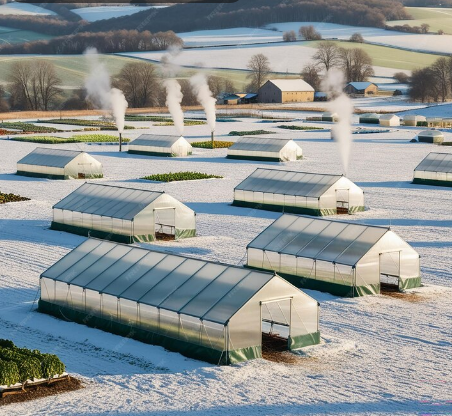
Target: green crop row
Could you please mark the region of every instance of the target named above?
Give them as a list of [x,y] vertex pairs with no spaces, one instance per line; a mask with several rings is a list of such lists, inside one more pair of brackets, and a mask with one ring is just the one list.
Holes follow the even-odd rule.
[[212,141],[206,141],[202,142],[195,142],[191,143],[192,147],[199,148],[211,149],[222,148],[228,148],[234,144],[234,142],[224,141],[214,141],[212,147]]
[[24,348],[19,348],[14,345],[12,341],[0,339],[0,385],[4,385],[9,386],[18,383],[23,383],[29,380],[40,379],[44,378],[46,379],[63,374],[65,370],[65,366],[56,355],[43,353],[37,350],[31,350]]
[[156,174],[144,177],[142,179],[161,182],[185,181],[190,180],[195,180],[217,178],[222,178],[222,176],[213,175],[197,172],[177,172],[173,173],[169,173],[161,174]]
[[[206,123],[206,122],[198,120],[184,120],[184,126],[188,126],[205,125]],[[163,122],[156,124],[154,125],[156,126],[174,126],[174,122],[172,121],[165,121],[167,122]]]
[[[119,138],[118,136],[103,134],[88,134],[84,135],[75,135],[70,138],[66,138],[47,136],[41,136],[19,137],[12,137],[11,140],[24,142],[41,143],[48,144],[81,143],[81,142],[88,143],[104,143],[119,142]],[[123,137],[123,143],[127,143],[131,140]]]
[[323,130],[323,128],[309,126],[305,126],[287,125],[279,125],[278,128],[292,130]]
[[19,196],[11,193],[7,194],[3,193],[0,192],[0,204],[3,204],[11,202],[15,202],[26,201],[31,200],[28,198]]
[[[117,127],[115,123],[107,121],[99,120],[72,119],[52,119],[50,120],[38,120],[37,123],[61,124],[68,125],[84,126],[93,127],[100,127],[104,130],[117,130]],[[124,129],[135,129],[135,127],[131,126],[125,126]]]
[[[15,129],[23,131],[25,133],[52,133],[61,132],[57,128],[49,127],[37,126],[31,123],[17,122],[0,122],[0,128],[5,129]],[[12,134],[14,132],[7,132]]]
[[229,134],[229,136],[240,136],[259,135],[272,134],[272,132],[263,130],[253,130],[251,131],[231,131]]

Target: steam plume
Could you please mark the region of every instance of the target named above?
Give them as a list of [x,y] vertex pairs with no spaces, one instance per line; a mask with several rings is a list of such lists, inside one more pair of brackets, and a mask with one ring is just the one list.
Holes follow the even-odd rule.
[[190,78],[190,82],[199,102],[203,106],[206,116],[208,125],[212,132],[215,130],[216,122],[216,113],[215,109],[216,99],[213,97],[208,85],[206,75],[199,73]]
[[166,104],[173,119],[174,124],[177,131],[179,135],[183,136],[184,124],[184,116],[181,104],[183,97],[183,95],[181,91],[181,87],[178,81],[174,79],[167,79],[164,83],[167,93]]

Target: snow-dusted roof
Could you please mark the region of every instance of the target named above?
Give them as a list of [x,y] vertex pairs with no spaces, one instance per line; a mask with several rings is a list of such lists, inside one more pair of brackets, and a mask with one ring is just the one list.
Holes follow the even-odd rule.
[[347,85],[353,86],[355,89],[360,90],[364,90],[370,86],[375,84],[369,82],[351,82]]
[[441,131],[435,130],[424,130],[426,131],[421,131],[418,135],[418,136],[427,137],[444,137],[443,133]]
[[56,204],[53,208],[95,215],[127,220],[131,220],[156,199],[163,194],[162,192],[143,190],[91,183],[85,183],[65,198]]
[[445,172],[452,173],[452,153],[441,153],[431,152],[427,157],[423,159],[421,163],[415,168],[415,171]]
[[314,92],[314,88],[302,79],[274,79],[267,81],[272,83],[283,92],[301,91],[302,92]]
[[247,246],[252,248],[296,256],[353,266],[388,232],[390,228],[365,225],[349,222],[314,218],[306,216],[284,214],[266,229]]
[[221,324],[225,324],[239,310],[265,285],[274,278],[274,274],[211,262],[94,239],[88,239],[44,272],[41,276],[50,279],[143,304]]
[[384,114],[380,116],[380,120],[390,120],[394,118],[400,118],[397,115],[393,114]]
[[242,137],[228,149],[233,150],[259,151],[270,152],[278,152],[282,150],[288,143],[292,141],[291,139],[270,138],[264,137]]
[[79,151],[45,148],[38,147],[30,153],[16,163],[20,164],[33,165],[39,166],[54,167],[63,168],[70,162],[75,158],[85,152]]
[[137,138],[129,143],[129,146],[134,145],[144,146],[161,147],[165,148],[170,147],[179,140],[182,136],[170,135],[160,135],[146,134],[142,134]]
[[309,173],[274,169],[258,168],[234,189],[239,190],[243,190],[255,192],[262,192],[309,197],[319,197],[325,193],[328,189],[342,177],[341,175],[333,175]]
[[358,117],[361,118],[366,118],[379,119],[380,117],[380,115],[376,113],[365,113],[367,114],[362,114]]
[[410,120],[425,121],[426,119],[426,117],[421,115],[407,115],[403,116],[404,120]]

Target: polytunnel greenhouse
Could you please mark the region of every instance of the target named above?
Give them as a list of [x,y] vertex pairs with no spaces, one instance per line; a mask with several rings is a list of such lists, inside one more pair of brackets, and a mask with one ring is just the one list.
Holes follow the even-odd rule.
[[278,331],[287,341],[287,349],[292,350],[319,343],[320,337],[318,327],[319,309],[316,301],[275,274],[226,265],[94,239],[88,239],[43,273],[40,278],[40,290],[39,311],[96,328],[167,348],[190,357],[217,364],[229,364],[262,357],[262,340],[267,331]]
[[427,130],[420,132],[417,136],[419,142],[429,143],[440,144],[444,141],[444,136],[442,132],[437,130]]
[[52,179],[74,179],[103,178],[102,164],[94,158],[85,152],[59,149],[43,148],[38,147],[23,158],[17,162],[17,174],[23,176],[38,177]]
[[192,146],[184,137],[180,136],[161,135],[143,134],[136,139],[130,142],[128,146],[128,153],[153,156],[176,157],[184,157],[192,154]]
[[254,160],[265,161],[294,161],[302,159],[302,148],[291,139],[282,139],[262,137],[242,137],[228,149],[227,158],[234,159]]
[[364,192],[351,181],[342,175],[332,175],[301,172],[273,169],[258,168],[247,178],[234,189],[234,198],[233,205],[282,212],[305,214],[320,216],[338,214],[349,214],[364,210]]
[[421,286],[419,254],[408,244],[389,228],[365,225],[355,223],[284,214],[252,241],[247,248],[247,267],[274,271],[296,286],[328,292],[336,295],[352,297],[380,293],[381,286],[392,290],[401,290]]
[[364,124],[379,124],[380,117],[378,114],[374,113],[366,113],[368,114],[363,114],[359,116],[359,123]]
[[414,169],[414,174],[413,183],[442,186],[452,187],[452,153],[440,153],[432,152]]
[[427,120],[425,116],[417,115],[407,115],[403,116],[403,122],[405,126],[410,126],[414,127],[418,126],[419,122],[421,124],[426,124],[426,120]]
[[124,243],[143,242],[153,241],[157,239],[178,239],[196,236],[196,219],[195,212],[179,201],[164,192],[153,191],[90,183],[85,183],[53,207],[53,220],[51,225],[52,229],[100,238]]

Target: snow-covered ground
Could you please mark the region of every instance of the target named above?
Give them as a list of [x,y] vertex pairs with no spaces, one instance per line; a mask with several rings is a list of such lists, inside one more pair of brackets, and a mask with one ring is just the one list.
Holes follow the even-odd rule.
[[120,17],[130,15],[152,8],[161,8],[166,6],[125,6],[106,6],[90,7],[74,9],[72,11],[77,14],[85,20],[91,22],[100,20]]
[[[409,184],[414,167],[431,151],[452,151],[432,145],[408,143],[418,129],[395,128],[389,133],[354,135],[349,176],[365,190],[367,211],[343,219],[381,225],[390,225],[421,254],[423,282],[428,286],[417,290],[417,302],[383,296],[343,299],[313,291],[308,292],[321,302],[321,331],[324,344],[306,350],[299,364],[289,365],[257,360],[230,367],[217,367],[189,359],[162,349],[52,318],[33,311],[38,292],[39,274],[85,239],[78,236],[49,230],[53,204],[81,185],[80,181],[55,181],[14,176],[16,161],[35,148],[35,144],[0,140],[0,190],[30,197],[32,201],[0,205],[0,338],[10,338],[18,345],[58,353],[67,365],[67,371],[86,380],[86,389],[22,404],[14,404],[0,410],[1,415],[152,415],[234,416],[239,415],[389,415],[450,414],[452,410],[452,380],[450,368],[452,349],[452,280],[451,265],[452,189]],[[100,182],[167,191],[197,211],[198,237],[177,242],[160,243],[145,246],[241,265],[247,244],[280,214],[230,206],[234,187],[259,166],[282,167],[311,172],[342,173],[337,144],[329,139],[329,132],[289,131],[278,129],[276,124],[262,124],[256,119],[243,119],[239,122],[217,123],[217,138],[229,140],[228,131],[264,128],[282,137],[293,137],[302,146],[305,157],[303,161],[281,164],[226,160],[226,150],[195,149],[190,158],[164,159],[118,153],[116,146],[79,144],[50,146],[86,150],[103,163],[105,176]],[[224,179],[156,184],[137,179],[147,174],[186,170],[223,175]],[[190,141],[209,138],[207,126],[186,127],[185,135]],[[172,134],[172,127],[154,127],[147,132]],[[127,130],[124,136],[132,138],[146,131]]]
[[39,6],[34,4],[12,2],[14,3],[9,3],[0,5],[0,15],[56,15],[56,13],[52,11]]

